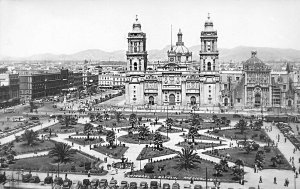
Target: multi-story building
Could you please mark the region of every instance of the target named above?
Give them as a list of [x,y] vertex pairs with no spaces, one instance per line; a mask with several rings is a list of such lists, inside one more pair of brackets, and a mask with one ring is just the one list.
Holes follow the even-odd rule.
[[99,81],[98,86],[101,88],[121,88],[125,86],[125,81],[126,77],[125,73],[122,73],[110,72],[108,73],[104,73],[100,75],[99,76]]
[[[7,102],[6,105],[9,106],[17,104],[20,102],[19,95],[19,74],[13,73],[6,73],[8,72],[0,74],[0,86],[2,87],[1,92],[2,90],[2,102]],[[8,97],[7,94],[7,89],[8,91]]]
[[[208,19],[204,25],[204,31],[201,32],[200,41],[201,41],[200,58],[199,64],[191,62],[191,52],[184,45],[182,38],[183,35],[180,29],[177,35],[178,39],[175,47],[171,45],[171,49],[167,53],[168,57],[168,61],[164,62],[158,62],[148,67],[147,61],[146,40],[146,35],[141,29],[141,25],[137,18],[135,23],[134,21],[132,32],[128,33],[127,67],[125,88],[126,98],[126,103],[133,105],[143,105],[148,104],[197,107],[212,107],[217,106],[224,109],[235,108],[243,108],[258,109],[283,107],[296,108],[300,101],[298,97],[300,94],[300,72],[293,71],[288,64],[285,70],[277,71],[273,70],[257,57],[257,52],[253,51],[250,58],[241,64],[236,69],[230,65],[223,66],[219,66],[219,52],[217,46],[217,32],[213,27],[213,23],[208,15]],[[112,85],[112,80],[109,76],[107,80],[100,79],[101,84]],[[225,68],[230,66],[230,70]],[[105,78],[106,75],[100,76]]]

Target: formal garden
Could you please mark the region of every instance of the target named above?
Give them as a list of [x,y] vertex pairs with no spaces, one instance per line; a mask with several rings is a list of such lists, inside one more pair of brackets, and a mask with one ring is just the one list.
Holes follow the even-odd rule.
[[176,151],[172,149],[165,147],[161,147],[159,148],[155,147],[151,147],[145,146],[147,147],[144,147],[137,158],[137,160],[151,159],[152,158],[159,157],[172,154],[176,154]]

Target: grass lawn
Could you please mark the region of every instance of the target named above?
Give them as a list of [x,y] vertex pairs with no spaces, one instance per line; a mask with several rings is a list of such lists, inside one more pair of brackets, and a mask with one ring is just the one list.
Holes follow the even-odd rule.
[[157,131],[167,133],[167,132],[169,133],[173,133],[186,132],[182,129],[172,128],[167,131],[167,127],[164,127],[162,126],[158,128]]
[[161,150],[158,150],[152,147],[147,147],[149,148],[144,147],[137,158],[137,160],[141,160],[148,159],[156,157],[165,156],[165,155],[174,154],[176,153],[176,151],[172,149],[163,147]]
[[84,128],[84,124],[77,123],[76,125],[70,125],[68,128],[64,127],[66,126],[59,123],[57,123],[45,129],[43,129],[44,134],[45,133],[49,133],[49,129],[51,128],[52,132],[52,134],[57,133],[69,133],[79,131],[77,132],[82,132]]
[[[41,157],[34,157],[17,160],[15,164],[10,164],[9,167],[11,169],[20,169],[45,172],[57,171],[58,166],[56,162],[55,164],[55,159],[47,156],[43,156]],[[78,153],[76,153],[73,158],[72,162],[64,164],[59,164],[59,170],[62,172],[81,172],[85,171],[84,163],[93,162],[95,161],[82,154]],[[108,172],[104,172],[101,174],[105,174]]]
[[[119,137],[118,138],[119,141],[127,143],[142,144],[148,144],[153,143],[154,134],[152,134],[152,133],[147,136],[146,136],[144,140],[140,140],[139,138],[139,134],[136,133],[131,136],[130,137],[127,133],[127,135],[123,135]],[[170,140],[171,139],[164,135],[162,135],[163,141],[164,142],[166,142]]]
[[[264,165],[264,169],[286,169],[291,170],[292,167],[290,165],[283,155],[279,150],[279,149],[275,147],[271,147],[271,151],[269,153],[265,152]],[[229,148],[231,149],[218,150],[219,155],[224,156],[226,157],[227,153],[230,155],[229,161],[235,162],[237,159],[241,159],[245,162],[246,166],[253,167],[254,165],[255,158],[256,154],[257,151],[253,151],[248,154],[246,152],[243,148]],[[282,161],[284,162],[281,164],[277,164],[277,167],[273,167],[273,162],[272,164],[271,159],[272,157],[278,155],[276,154],[281,154],[283,158]],[[260,146],[259,150],[263,150],[262,146],[261,148]],[[206,152],[205,151],[206,154],[211,155],[210,153]]]
[[[198,136],[195,136],[195,139],[202,140],[210,140],[217,141],[219,140],[213,137],[199,134]],[[179,135],[182,137],[186,139],[187,139],[187,135]]]
[[[191,177],[198,178],[194,180],[205,180],[206,174],[206,167],[207,169],[207,173],[208,179],[214,179],[216,178],[212,175],[215,173],[214,167],[214,163],[210,162],[206,160],[201,160],[201,164],[197,163],[196,162],[197,168],[191,169],[186,170],[184,169],[179,170],[177,164],[179,163],[174,159],[170,159],[172,160],[167,160],[156,162],[153,163],[154,167],[153,173],[146,173],[142,170],[135,171],[131,174],[136,175],[146,175],[150,177],[151,178],[157,178],[160,176],[165,176],[176,177],[180,180],[185,179],[189,180],[190,178]],[[231,179],[233,178],[231,169],[227,172],[222,172],[223,176],[217,178],[222,182],[223,181],[229,182],[234,180]],[[158,169],[158,166],[164,166],[164,170],[160,172]]]
[[225,144],[213,143],[209,143],[195,142],[195,144],[190,143],[186,142],[178,142],[180,143],[176,144],[176,146],[183,147],[190,147],[194,149],[204,149],[214,147],[221,146]]
[[116,159],[121,159],[122,155],[126,152],[129,147],[119,146],[115,146],[111,149],[107,146],[99,146],[96,148],[94,148],[92,149],[102,154],[106,154],[105,155],[111,156]]
[[[127,127],[131,126],[130,122],[129,122],[127,118],[127,120],[123,120],[123,119],[119,121],[118,123],[116,119],[111,119],[105,120],[104,118],[104,120],[100,122],[96,121],[94,122],[104,126],[111,128],[114,128]],[[144,119],[139,123],[142,124],[146,122],[146,120]],[[114,126],[114,123],[116,123],[116,126]]]
[[18,154],[34,152],[35,151],[49,150],[49,149],[54,147],[55,145],[56,144],[52,141],[48,140],[43,141],[37,140],[39,141],[35,141],[31,146],[27,145],[27,143],[26,141],[18,142],[14,142],[14,147],[11,149],[13,150]]
[[89,140],[86,139],[88,138],[69,138],[65,139],[76,144],[82,145],[86,145],[95,144],[102,143],[104,142],[102,138],[99,139],[98,136],[95,140],[91,135]]
[[[211,134],[218,136],[224,137],[229,139],[231,138],[234,140],[244,140],[246,135],[247,140],[248,139],[251,139],[255,141],[265,143],[269,138],[268,136],[263,129],[262,129],[258,131],[253,130],[249,129],[245,130],[243,135],[240,131],[241,130],[233,128],[235,129],[217,130],[215,131],[217,132],[211,132]],[[262,133],[265,137],[264,138],[260,138],[260,136]]]
[[[209,129],[222,127],[226,127],[226,125],[224,124],[222,124],[217,127],[216,124],[213,123],[201,122],[199,128],[200,129]],[[179,122],[175,122],[174,126],[177,127],[181,128],[188,129],[191,127],[191,122],[187,122],[187,123],[184,121],[177,121]]]

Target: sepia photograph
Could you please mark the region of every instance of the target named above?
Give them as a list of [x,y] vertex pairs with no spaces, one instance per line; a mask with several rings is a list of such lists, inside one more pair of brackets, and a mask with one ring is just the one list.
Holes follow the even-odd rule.
[[96,0],[0,0],[0,189],[300,189],[300,7],[300,0]]

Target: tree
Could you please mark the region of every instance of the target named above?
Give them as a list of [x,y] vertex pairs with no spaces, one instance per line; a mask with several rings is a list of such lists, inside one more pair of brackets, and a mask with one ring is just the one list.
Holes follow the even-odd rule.
[[173,125],[174,125],[174,122],[172,118],[167,118],[166,121],[166,125],[168,130],[171,130]]
[[116,133],[112,130],[111,130],[109,131],[108,131],[106,136],[106,140],[109,144],[110,147],[112,147],[116,137],[115,134]]
[[222,170],[226,172],[229,166],[228,165],[228,161],[224,158],[220,160],[220,165],[222,166]]
[[192,119],[191,117],[192,121],[192,126],[199,126],[200,125],[200,121],[203,119],[198,115],[200,114],[192,114]]
[[122,113],[117,111],[114,112],[116,121],[119,123],[123,117]]
[[107,113],[104,114],[104,119],[107,120],[109,119],[109,114]]
[[91,122],[94,122],[95,120],[95,115],[94,114],[90,114],[90,118],[89,116]]
[[94,127],[93,126],[91,123],[86,123],[84,126],[84,134],[88,135],[87,136],[88,141],[89,139],[89,137]]
[[236,165],[240,168],[242,167],[240,166],[244,166],[244,161],[240,159],[237,159],[235,162]]
[[145,174],[146,173],[152,173],[154,169],[154,167],[153,163],[147,163],[144,167]]
[[132,113],[131,115],[130,113],[129,121],[132,126],[133,129],[134,127],[137,122],[137,118],[136,114]]
[[33,131],[34,130],[28,130],[26,129],[24,133],[21,135],[22,139],[22,140],[27,141],[27,142],[28,145],[32,145],[35,140],[37,140],[38,136],[38,133]]
[[248,143],[245,143],[244,147],[245,151],[249,154],[250,152],[254,150],[252,143],[246,142]]
[[163,138],[161,134],[157,131],[154,133],[154,140],[153,138],[154,142],[154,146],[155,145],[157,149],[161,149],[163,142]]
[[63,121],[66,127],[69,127],[71,120],[70,116],[64,116]]
[[254,124],[254,130],[258,131],[262,129],[261,128],[263,125],[263,121],[261,120],[257,120],[259,121],[255,121]]
[[278,157],[275,156],[271,157],[271,162],[273,163],[272,166],[275,167],[276,167],[277,162],[277,158]]
[[239,129],[240,129],[242,135],[243,133],[244,135],[244,132],[247,128],[247,123],[244,119],[240,119],[239,122],[234,126]]
[[138,131],[139,133],[139,137],[144,140],[145,139],[145,135],[146,136],[150,133],[149,128],[148,126],[142,125],[140,127],[139,125]]
[[195,143],[195,136],[199,135],[198,132],[198,128],[194,126],[191,126],[189,129],[188,137],[190,138],[191,137],[192,138],[192,142]]
[[233,169],[233,173],[234,177],[238,180],[241,180],[244,174],[244,170],[242,169],[238,166],[234,166]]
[[52,158],[52,157],[56,157],[58,162],[61,163],[65,163],[72,160],[73,156],[76,152],[76,150],[70,148],[72,147],[64,143],[55,143],[55,146],[50,150],[48,155]]
[[218,117],[215,113],[214,115],[213,113],[212,118],[215,124],[217,122],[218,118]]
[[178,150],[176,158],[178,162],[177,166],[179,169],[180,170],[184,168],[185,170],[189,169],[198,168],[197,163],[201,163],[200,158],[196,152],[195,152],[190,148],[182,148],[181,152],[179,151]]
[[215,177],[216,176],[222,176],[221,172],[223,171],[223,168],[221,164],[215,164],[214,168],[216,171]]

